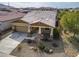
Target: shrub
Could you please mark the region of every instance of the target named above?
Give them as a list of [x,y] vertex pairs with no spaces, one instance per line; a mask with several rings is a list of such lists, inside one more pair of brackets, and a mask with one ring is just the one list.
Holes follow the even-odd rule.
[[22,48],[22,46],[18,46],[18,51],[20,52]]
[[51,52],[49,48],[45,48],[44,50],[45,52],[50,54],[54,52],[53,51],[52,49]]
[[54,46],[52,47],[57,47],[59,46],[55,43],[51,44]]
[[36,52],[38,49],[37,48],[33,48],[34,51]]
[[59,33],[56,27],[53,31],[53,38],[59,38]]
[[73,37],[68,37],[70,38],[67,38],[70,43],[71,43],[75,40],[74,39]]
[[79,40],[76,41],[79,43]]
[[28,39],[27,38],[27,42],[28,44],[32,43],[32,40]]
[[45,47],[46,46],[42,43],[39,43],[38,48],[42,51],[44,51]]
[[49,53],[49,48],[45,48],[44,51],[47,53]]

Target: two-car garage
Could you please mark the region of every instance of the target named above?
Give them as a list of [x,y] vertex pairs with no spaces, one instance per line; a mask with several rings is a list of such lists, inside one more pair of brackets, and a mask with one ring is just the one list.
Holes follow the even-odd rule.
[[22,26],[16,26],[15,30],[21,32],[27,32],[28,31],[28,27]]
[[12,28],[13,27],[12,29],[15,31],[22,32],[27,32],[28,31],[28,27],[27,24],[21,23],[13,23],[12,26],[13,24]]

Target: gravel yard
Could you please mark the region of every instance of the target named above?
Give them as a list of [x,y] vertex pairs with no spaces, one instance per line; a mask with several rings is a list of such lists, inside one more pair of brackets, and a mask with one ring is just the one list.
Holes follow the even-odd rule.
[[[35,47],[35,44],[30,44],[30,45],[26,42],[26,40],[23,40],[20,45],[20,44],[12,51],[11,55],[17,56],[17,57],[66,57],[67,55],[65,55],[65,53],[64,53],[63,43],[61,42],[61,40],[54,40],[53,42],[44,42],[45,45],[48,47],[51,47],[53,49],[53,53],[52,54],[48,54],[44,52],[41,52],[41,51],[38,52],[38,51],[35,51],[33,49],[30,48]],[[58,44],[58,47],[53,47],[51,43],[53,43],[53,42],[55,43],[56,42]],[[20,47],[20,48],[19,48]],[[19,48],[19,49],[18,49]]]

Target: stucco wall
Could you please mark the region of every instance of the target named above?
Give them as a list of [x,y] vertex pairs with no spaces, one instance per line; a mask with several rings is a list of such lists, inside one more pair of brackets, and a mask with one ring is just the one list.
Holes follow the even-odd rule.
[[6,21],[0,22],[0,32],[5,30],[11,27],[13,25],[11,23],[21,18],[17,18],[15,19],[14,19]]
[[9,28],[10,26],[11,28],[11,23],[9,22],[0,22],[0,31],[3,31]]

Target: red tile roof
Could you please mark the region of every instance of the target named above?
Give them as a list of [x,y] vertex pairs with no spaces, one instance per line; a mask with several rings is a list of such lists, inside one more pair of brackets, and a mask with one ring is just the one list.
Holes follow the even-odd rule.
[[6,21],[18,18],[22,17],[26,14],[23,13],[17,12],[1,12],[0,10],[0,21]]

